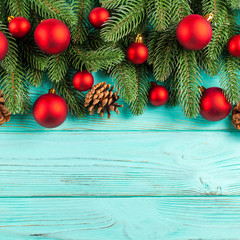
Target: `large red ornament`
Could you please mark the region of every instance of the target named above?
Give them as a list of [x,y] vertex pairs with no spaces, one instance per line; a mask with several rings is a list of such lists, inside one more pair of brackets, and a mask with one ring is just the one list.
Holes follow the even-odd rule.
[[9,30],[13,37],[18,38],[22,38],[29,34],[30,30],[31,30],[31,26],[29,22],[26,18],[22,17],[17,17],[13,18],[9,17],[10,21],[8,28],[9,26]]
[[211,40],[212,36],[212,29],[210,24],[205,18],[201,16],[196,14],[192,14],[183,18],[179,23],[176,30],[176,36],[179,43],[185,48],[189,50],[200,50],[207,46]]
[[236,35],[232,37],[228,42],[227,48],[230,55],[231,54],[232,56],[239,57],[240,57],[240,35]]
[[93,75],[92,74],[85,70],[81,71],[77,71],[74,75],[72,81],[74,88],[79,91],[86,91],[90,89],[93,85],[94,81]]
[[55,90],[51,89],[48,94],[45,94],[39,97],[34,104],[33,109],[33,115],[36,121],[42,126],[48,128],[53,128],[57,127],[63,123],[67,117],[68,113],[68,108],[66,103],[64,99],[56,94],[55,95]]
[[110,16],[109,12],[104,8],[100,7],[96,7],[98,8],[95,8],[90,12],[89,17],[89,21],[93,27],[98,28],[102,28],[102,25],[107,21]]
[[55,19],[47,19],[40,23],[37,27],[34,34],[34,38],[37,45],[44,53],[53,55],[61,53],[66,50],[69,45],[70,41],[70,32],[67,26],[62,21]]
[[6,57],[8,50],[8,41],[5,35],[0,31],[0,61],[4,59]]
[[151,88],[149,92],[149,96],[148,97],[150,103],[155,106],[161,106],[167,103],[167,102],[169,98],[169,94],[167,89],[163,86],[154,84]]
[[217,87],[212,87],[203,91],[200,103],[200,113],[202,117],[210,121],[218,121],[223,119],[227,117],[230,113],[232,108],[232,104],[227,101],[226,97],[225,97],[222,89]]

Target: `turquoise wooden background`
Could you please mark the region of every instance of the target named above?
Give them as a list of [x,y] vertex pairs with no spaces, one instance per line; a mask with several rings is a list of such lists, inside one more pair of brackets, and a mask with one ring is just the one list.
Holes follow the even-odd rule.
[[[219,122],[212,123],[200,118],[186,119],[179,107],[172,108],[165,106],[157,108],[149,105],[144,115],[137,117],[132,116],[127,107],[120,109],[120,115],[113,114],[112,119],[102,119],[96,115],[79,120],[70,116],[64,124],[55,129],[45,129],[36,124],[31,114],[12,117],[10,123],[0,126],[0,240],[166,240],[204,239],[215,240],[240,240],[240,131],[235,130],[231,123],[231,116]],[[219,86],[218,77],[209,77],[202,73],[204,87]],[[32,90],[32,101],[47,91],[49,87],[45,82],[42,87]],[[106,81],[112,81],[101,73],[94,73],[95,82]]]
[[[79,120],[69,116],[66,122],[58,128],[49,130],[41,127],[35,123],[31,114],[13,117],[10,123],[3,125],[0,129],[0,240],[111,240],[121,239],[142,240],[183,239],[240,239],[240,153],[239,149],[240,133],[231,126],[231,117],[219,122],[211,123],[199,117],[192,120],[185,118],[180,108],[171,108],[167,106],[157,108],[149,106],[143,117],[133,117],[126,106],[119,116],[113,115],[112,119],[101,119],[96,115]],[[204,86],[218,86],[218,77],[213,78],[203,75]],[[32,93],[33,100],[47,91],[48,86],[44,85]],[[112,81],[100,73],[94,73],[96,83],[103,80]]]

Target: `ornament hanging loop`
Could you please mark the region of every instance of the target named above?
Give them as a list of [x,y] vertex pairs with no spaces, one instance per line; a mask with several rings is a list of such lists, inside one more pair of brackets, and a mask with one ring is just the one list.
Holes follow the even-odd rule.
[[56,94],[56,90],[53,88],[52,87],[49,91],[50,94]]
[[210,14],[207,14],[203,17],[210,23],[211,23],[213,19],[214,15],[213,13],[208,13]]
[[9,16],[8,19],[9,24],[14,18],[14,16]]
[[135,41],[137,43],[143,43],[143,36],[142,38],[141,34],[138,34]]

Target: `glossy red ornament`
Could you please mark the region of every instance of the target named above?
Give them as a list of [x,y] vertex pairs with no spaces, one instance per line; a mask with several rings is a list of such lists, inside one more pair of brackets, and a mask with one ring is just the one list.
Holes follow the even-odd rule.
[[212,36],[212,29],[210,23],[202,16],[196,14],[192,14],[183,18],[179,23],[176,30],[176,36],[179,43],[185,48],[189,50],[200,50],[207,46],[211,40]]
[[70,32],[66,24],[59,20],[55,19],[47,19],[40,23],[37,27],[34,34],[34,38],[36,43],[40,50],[42,50],[44,53],[52,55],[61,53],[66,50],[69,45],[70,41]]
[[31,27],[30,23],[26,18],[22,17],[16,17],[11,20],[10,21],[8,28],[9,26],[9,31],[15,39],[16,38],[22,38],[28,35],[31,29]]
[[237,57],[240,57],[240,35],[236,35],[232,37],[228,42],[227,48],[230,55]]
[[96,7],[98,8],[95,8],[90,12],[89,17],[89,21],[93,27],[98,28],[102,28],[102,25],[107,21],[110,16],[109,12],[104,8],[100,7]]
[[34,104],[33,109],[33,115],[37,123],[44,127],[49,128],[54,128],[59,126],[66,120],[68,113],[68,108],[66,103],[64,99],[56,94],[53,90],[50,90],[50,93],[46,94],[43,95],[38,98]]
[[168,91],[164,86],[158,85],[156,85],[156,84],[152,86],[149,92],[148,98],[150,103],[155,106],[161,106],[167,103],[168,99],[169,99],[169,95]]
[[218,121],[223,119],[227,117],[230,113],[232,108],[232,104],[228,102],[228,101],[224,95],[223,90],[220,88],[216,87],[212,87],[203,91],[200,103],[200,113],[202,117],[210,121]]
[[6,57],[8,50],[8,41],[5,35],[0,31],[0,61],[4,59]]
[[90,89],[93,85],[94,81],[93,75],[89,72],[85,70],[81,71],[77,71],[74,75],[72,81],[72,83],[75,89],[79,91],[86,91]]
[[131,44],[128,49],[127,52],[127,56],[128,60],[134,64],[140,64],[144,63],[147,60],[148,56],[148,50],[146,46],[142,43],[134,42],[136,43]]

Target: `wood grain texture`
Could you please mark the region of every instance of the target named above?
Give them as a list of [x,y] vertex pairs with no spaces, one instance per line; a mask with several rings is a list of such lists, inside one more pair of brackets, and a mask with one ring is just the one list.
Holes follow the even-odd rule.
[[112,240],[116,239],[127,240],[172,240],[195,239],[224,240],[240,240],[240,197],[230,198],[225,197],[219,198],[212,197],[200,198],[195,197],[189,198],[183,198],[167,197],[165,198],[22,198],[0,199],[0,210],[1,214],[0,229],[1,239],[8,240],[98,240]]
[[229,195],[240,195],[240,154],[238,150],[240,138],[240,133],[204,132],[122,132],[115,133],[107,132],[57,133],[25,134],[18,133],[0,134],[1,153],[0,158],[0,196],[170,196]]
[[[24,132],[29,131],[34,132],[51,131],[49,132],[64,131],[86,131],[90,130],[101,131],[134,131],[138,130],[143,131],[157,131],[194,130],[213,130],[238,131],[231,125],[231,116],[219,122],[210,122],[199,116],[195,119],[187,119],[184,115],[180,107],[168,107],[170,106],[154,107],[149,104],[145,113],[141,116],[132,116],[125,103],[125,108],[120,110],[120,115],[113,114],[110,120],[106,116],[103,120],[96,114],[92,116],[86,116],[85,118],[79,119],[69,116],[67,120],[60,127],[53,129],[45,129],[36,123],[31,113],[21,116],[13,116],[10,122],[1,126],[0,128],[0,132]],[[50,87],[45,82],[41,88],[33,89],[31,90],[32,102],[41,95],[46,93]],[[218,77],[212,78],[202,73],[204,86],[206,87],[215,86],[219,86]],[[95,83],[102,81],[112,82],[109,78],[101,73],[94,73]]]

